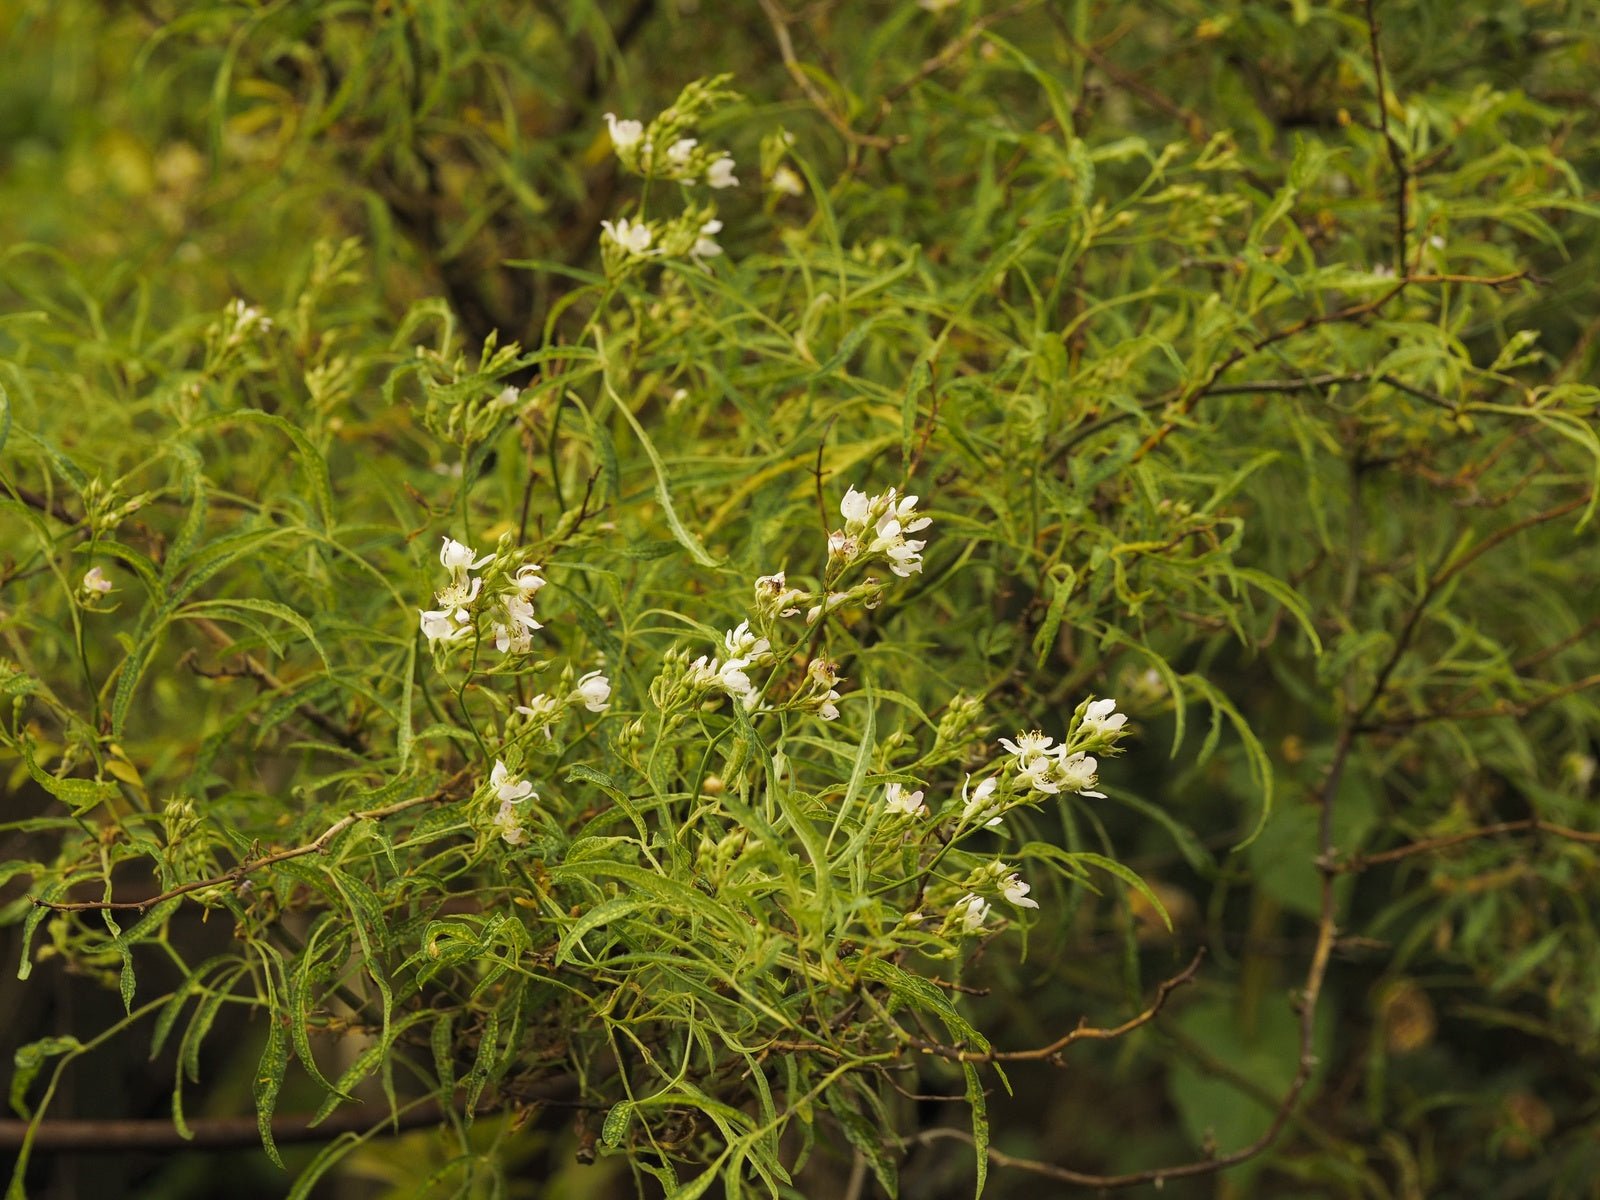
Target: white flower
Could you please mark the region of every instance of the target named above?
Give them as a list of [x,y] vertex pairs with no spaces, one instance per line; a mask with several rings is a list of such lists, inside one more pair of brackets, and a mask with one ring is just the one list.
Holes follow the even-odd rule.
[[546,581],[536,573],[542,568],[537,564],[525,564],[518,568],[512,581],[513,585],[524,599],[530,599],[540,589],[545,585]]
[[744,659],[734,658],[728,660],[715,670],[716,683],[732,696],[743,698],[749,695],[753,689],[753,685],[743,668],[749,664]]
[[104,595],[113,590],[112,581],[107,577],[99,566],[94,566],[87,571],[82,580],[81,585],[83,592],[94,595]]
[[494,820],[494,825],[501,838],[510,845],[520,845],[526,838],[516,814],[513,802],[505,799],[501,803]]
[[681,138],[670,145],[665,155],[669,162],[675,166],[681,168],[687,164],[697,143],[697,139],[691,138]]
[[[980,816],[999,785],[999,776],[992,776],[984,780],[969,793],[970,773],[963,782],[961,796],[963,803],[961,820],[965,821]],[[996,815],[985,822],[987,826],[993,827],[1001,824],[1001,819]]]
[[644,130],[643,124],[637,120],[625,119],[619,120],[613,113],[607,112],[604,116],[613,146],[619,149],[631,147],[641,140]]
[[535,619],[531,602],[519,592],[507,592],[502,599],[509,618],[513,623],[530,632],[541,629],[542,625]]
[[465,623],[468,619],[467,609],[476,598],[482,587],[482,579],[457,571],[450,585],[435,594],[441,610],[455,615],[457,620]]
[[607,677],[598,669],[586,674],[579,679],[573,693],[573,698],[579,700],[590,712],[597,713],[604,712],[610,704],[611,686]]
[[1092,790],[1097,782],[1097,760],[1093,757],[1080,752],[1058,760],[1056,776],[1061,787],[1068,791],[1096,798],[1106,798],[1102,792]]
[[707,184],[714,189],[720,189],[737,186],[739,180],[734,176],[735,162],[731,156],[723,155],[712,162],[707,170]]
[[916,507],[919,498],[915,496],[898,497],[894,487],[877,496],[870,496],[850,486],[840,504],[840,511],[845,520],[845,529],[829,534],[829,559],[852,563],[860,553],[882,556],[888,560],[893,573],[903,578],[922,570],[921,552],[926,541],[909,539],[906,535],[917,532],[931,524],[931,519],[917,514]]
[[503,654],[526,654],[532,650],[531,632],[518,625],[509,626],[498,622],[493,625],[494,640],[497,650]]
[[971,933],[981,930],[991,910],[991,904],[974,893],[968,893],[952,908],[952,917],[959,920],[964,932]]
[[794,602],[805,597],[804,591],[787,587],[785,572],[780,571],[772,575],[759,577],[754,585],[757,602],[769,616],[775,614],[781,618],[796,615],[799,611]]
[[1034,790],[1048,794],[1058,794],[1062,787],[1055,777],[1057,761],[1047,756],[1042,756],[1018,761],[1018,782]]
[[719,256],[724,252],[713,236],[723,228],[721,220],[711,219],[702,224],[695,242],[688,253],[692,259],[703,259]]
[[419,610],[419,622],[421,631],[430,642],[455,640],[467,632],[467,627],[453,618],[451,613],[439,610]]
[[797,197],[805,194],[805,187],[801,178],[797,173],[787,166],[779,166],[773,173],[769,183],[770,189],[775,193]]
[[1038,909],[1039,904],[1026,896],[1031,889],[1030,885],[1023,881],[1018,873],[1010,873],[1000,885],[1002,894],[1010,902],[1020,907]]
[[1091,703],[1085,712],[1080,728],[1082,732],[1088,736],[1108,736],[1117,733],[1127,721],[1126,714],[1114,712],[1117,703],[1114,699],[1106,698]]
[[228,335],[228,344],[238,345],[253,328],[265,332],[273,327],[272,320],[264,316],[259,309],[249,305],[241,299],[236,298],[227,306],[226,313],[232,320],[233,326]]
[[507,386],[497,395],[495,402],[498,406],[507,408],[514,407],[520,398],[521,390],[514,386]]
[[649,226],[642,222],[631,222],[626,218],[619,218],[616,224],[603,220],[601,224],[604,230],[604,236],[628,253],[638,256],[647,255],[653,242],[653,232]]
[[726,632],[723,645],[730,659],[741,659],[751,662],[762,660],[770,655],[770,642],[767,638],[757,636],[750,628],[747,619],[733,629]]
[[1021,759],[1033,758],[1046,753],[1054,743],[1053,738],[1036,730],[1017,734],[1016,742],[1005,738],[1000,739],[1000,743],[1007,751]]
[[513,803],[531,797],[537,800],[537,796],[530,782],[511,775],[503,762],[497,759],[492,770],[490,782],[497,798],[503,803]]
[[902,525],[904,532],[915,533],[931,525],[931,518],[918,515],[915,510],[920,497],[912,495],[904,496],[895,502],[895,489],[891,488],[887,494],[892,516]]
[[475,570],[492,561],[494,557],[493,553],[475,560],[475,550],[445,535],[439,557],[442,565],[454,573]]
[[923,802],[924,794],[923,790],[909,791],[897,781],[886,784],[884,797],[886,809],[890,812],[914,817],[927,813],[927,807]]
[[[890,568],[893,573],[903,578],[922,569],[920,552],[926,545],[925,541],[905,539],[899,519],[885,515],[878,523],[873,541],[868,545],[868,552],[886,555],[890,562]],[[922,524],[928,524],[928,519],[923,517]]]
[[553,739],[552,723],[560,715],[561,703],[542,693],[531,698],[528,704],[515,706],[515,712],[527,718],[529,725],[542,726],[547,739]]
[[829,689],[825,695],[818,710],[818,715],[824,720],[831,721],[837,719],[840,714],[836,703],[841,697],[837,690]]

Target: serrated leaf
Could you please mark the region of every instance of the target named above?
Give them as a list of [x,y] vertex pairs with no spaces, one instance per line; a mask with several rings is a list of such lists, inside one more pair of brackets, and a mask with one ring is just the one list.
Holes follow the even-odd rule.
[[273,1138],[272,1120],[289,1059],[289,1042],[281,1022],[275,1014],[269,1014],[267,1045],[259,1062],[253,1088],[258,1130],[264,1148],[271,1161],[281,1169],[286,1169]]
[[33,756],[31,739],[24,737],[20,740],[28,773],[46,792],[68,804],[76,815],[87,813],[99,804],[119,795],[120,790],[115,782],[69,778],[61,778],[48,774],[39,767]]
[[601,1143],[609,1148],[614,1149],[620,1145],[632,1118],[634,1106],[632,1101],[624,1100],[613,1106],[607,1114],[601,1130],[600,1139]]

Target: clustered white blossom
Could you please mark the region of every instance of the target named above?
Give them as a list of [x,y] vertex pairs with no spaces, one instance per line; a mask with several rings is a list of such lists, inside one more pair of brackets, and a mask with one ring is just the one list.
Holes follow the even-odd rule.
[[496,832],[508,844],[517,845],[526,840],[518,814],[517,805],[526,800],[538,801],[538,794],[530,782],[512,775],[501,760],[496,759],[490,776],[490,788],[499,805],[493,824]]
[[647,126],[639,120],[620,118],[609,112],[604,115],[612,146],[624,166],[643,175],[671,179],[686,184],[701,180],[713,190],[738,186],[735,160],[731,154],[702,147],[698,138],[682,136],[678,129],[682,120],[675,105]]
[[917,515],[918,496],[899,496],[893,487],[874,497],[850,487],[841,502],[840,511],[845,521],[844,528],[829,534],[829,566],[835,575],[854,563],[875,559],[885,559],[894,575],[905,578],[922,570],[921,552],[926,542],[906,537],[931,525],[931,518]]
[[473,549],[446,536],[439,554],[440,562],[450,573],[450,583],[434,595],[439,608],[432,610],[421,610],[419,619],[421,630],[430,642],[454,642],[468,635],[472,626],[471,607],[482,588],[482,579],[470,573],[493,561],[493,554],[477,558]]
[[689,665],[687,676],[689,686],[698,691],[719,690],[739,701],[746,711],[755,711],[761,705],[761,693],[747,673],[748,667],[769,663],[772,658],[770,640],[753,632],[747,620],[725,633],[723,641],[724,657],[701,655]]
[[[419,627],[430,643],[452,644],[470,636],[475,628],[475,614],[480,608],[485,580],[474,573],[497,562],[496,554],[478,556],[473,548],[445,536],[438,558],[451,576],[446,586],[434,594],[438,608],[419,611]],[[524,563],[503,579],[505,586],[496,593],[490,628],[496,648],[505,655],[524,655],[532,649],[532,634],[543,627],[534,615],[533,598],[545,584],[538,564]]]
[[[1104,698],[1081,703],[1069,724],[1067,737],[1059,746],[1053,737],[1040,731],[1019,732],[1015,738],[999,739],[1008,757],[976,785],[969,773],[951,810],[958,831],[1000,827],[1004,811],[1064,793],[1104,799],[1104,794],[1096,790],[1098,761],[1089,750],[1117,752],[1117,743],[1126,734],[1127,715],[1117,712],[1115,699]],[[945,928],[969,934],[981,932],[990,910],[980,893],[992,890],[1016,907],[1035,909],[1040,906],[1030,896],[1031,887],[1012,865],[997,860],[974,872],[965,883],[966,892],[949,908]]]
[[[699,138],[686,135],[686,127],[715,101],[714,94],[692,84],[677,101],[648,124],[636,119],[620,118],[612,112],[603,114],[613,149],[624,167],[646,177],[674,180],[687,187],[698,182],[715,191],[738,186],[735,160],[728,152],[703,145]],[[715,236],[724,228],[712,209],[690,209],[677,219],[652,223],[639,216],[602,222],[601,248],[608,270],[624,267],[642,258],[683,255],[700,266],[723,252]]]
[[1053,747],[1054,739],[1037,731],[1018,734],[1016,741],[1001,738],[1001,745],[1013,756],[1017,782],[1036,792],[1053,795],[1064,791],[1104,799],[1103,793],[1092,790],[1097,782],[1097,760],[1081,751],[1069,751],[1068,744]]
[[231,346],[239,345],[253,332],[268,332],[273,326],[272,320],[264,315],[261,310],[248,304],[243,300],[237,298],[230,302],[224,312],[229,322],[225,335],[226,343]]
[[531,634],[543,626],[534,618],[532,598],[546,581],[536,573],[541,569],[537,564],[525,564],[518,569],[511,581],[512,586],[500,595],[506,620],[494,622],[495,645],[502,654],[524,654],[531,650]]

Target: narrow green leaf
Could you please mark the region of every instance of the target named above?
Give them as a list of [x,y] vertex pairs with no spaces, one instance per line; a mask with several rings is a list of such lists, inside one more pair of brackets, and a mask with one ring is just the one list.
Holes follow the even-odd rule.
[[285,1167],[274,1140],[272,1130],[272,1120],[288,1063],[289,1045],[282,1023],[275,1014],[269,1013],[267,1044],[259,1063],[253,1089],[259,1135],[268,1157],[280,1168]]

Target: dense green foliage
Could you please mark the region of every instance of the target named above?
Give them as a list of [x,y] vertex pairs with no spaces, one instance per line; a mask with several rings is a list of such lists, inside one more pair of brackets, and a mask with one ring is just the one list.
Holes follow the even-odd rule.
[[2,862],[16,1195],[71,1194],[54,1119],[159,1117],[185,1136],[253,1110],[263,1144],[212,1167],[199,1152],[126,1160],[144,1194],[463,1196],[1023,1196],[1160,1182],[1166,1195],[1584,1196],[1600,1171],[1595,686],[1600,685],[1599,360],[1600,7],[1591,0],[1214,0],[820,3],[168,3],[9,2],[0,83],[0,758],[9,773]]

